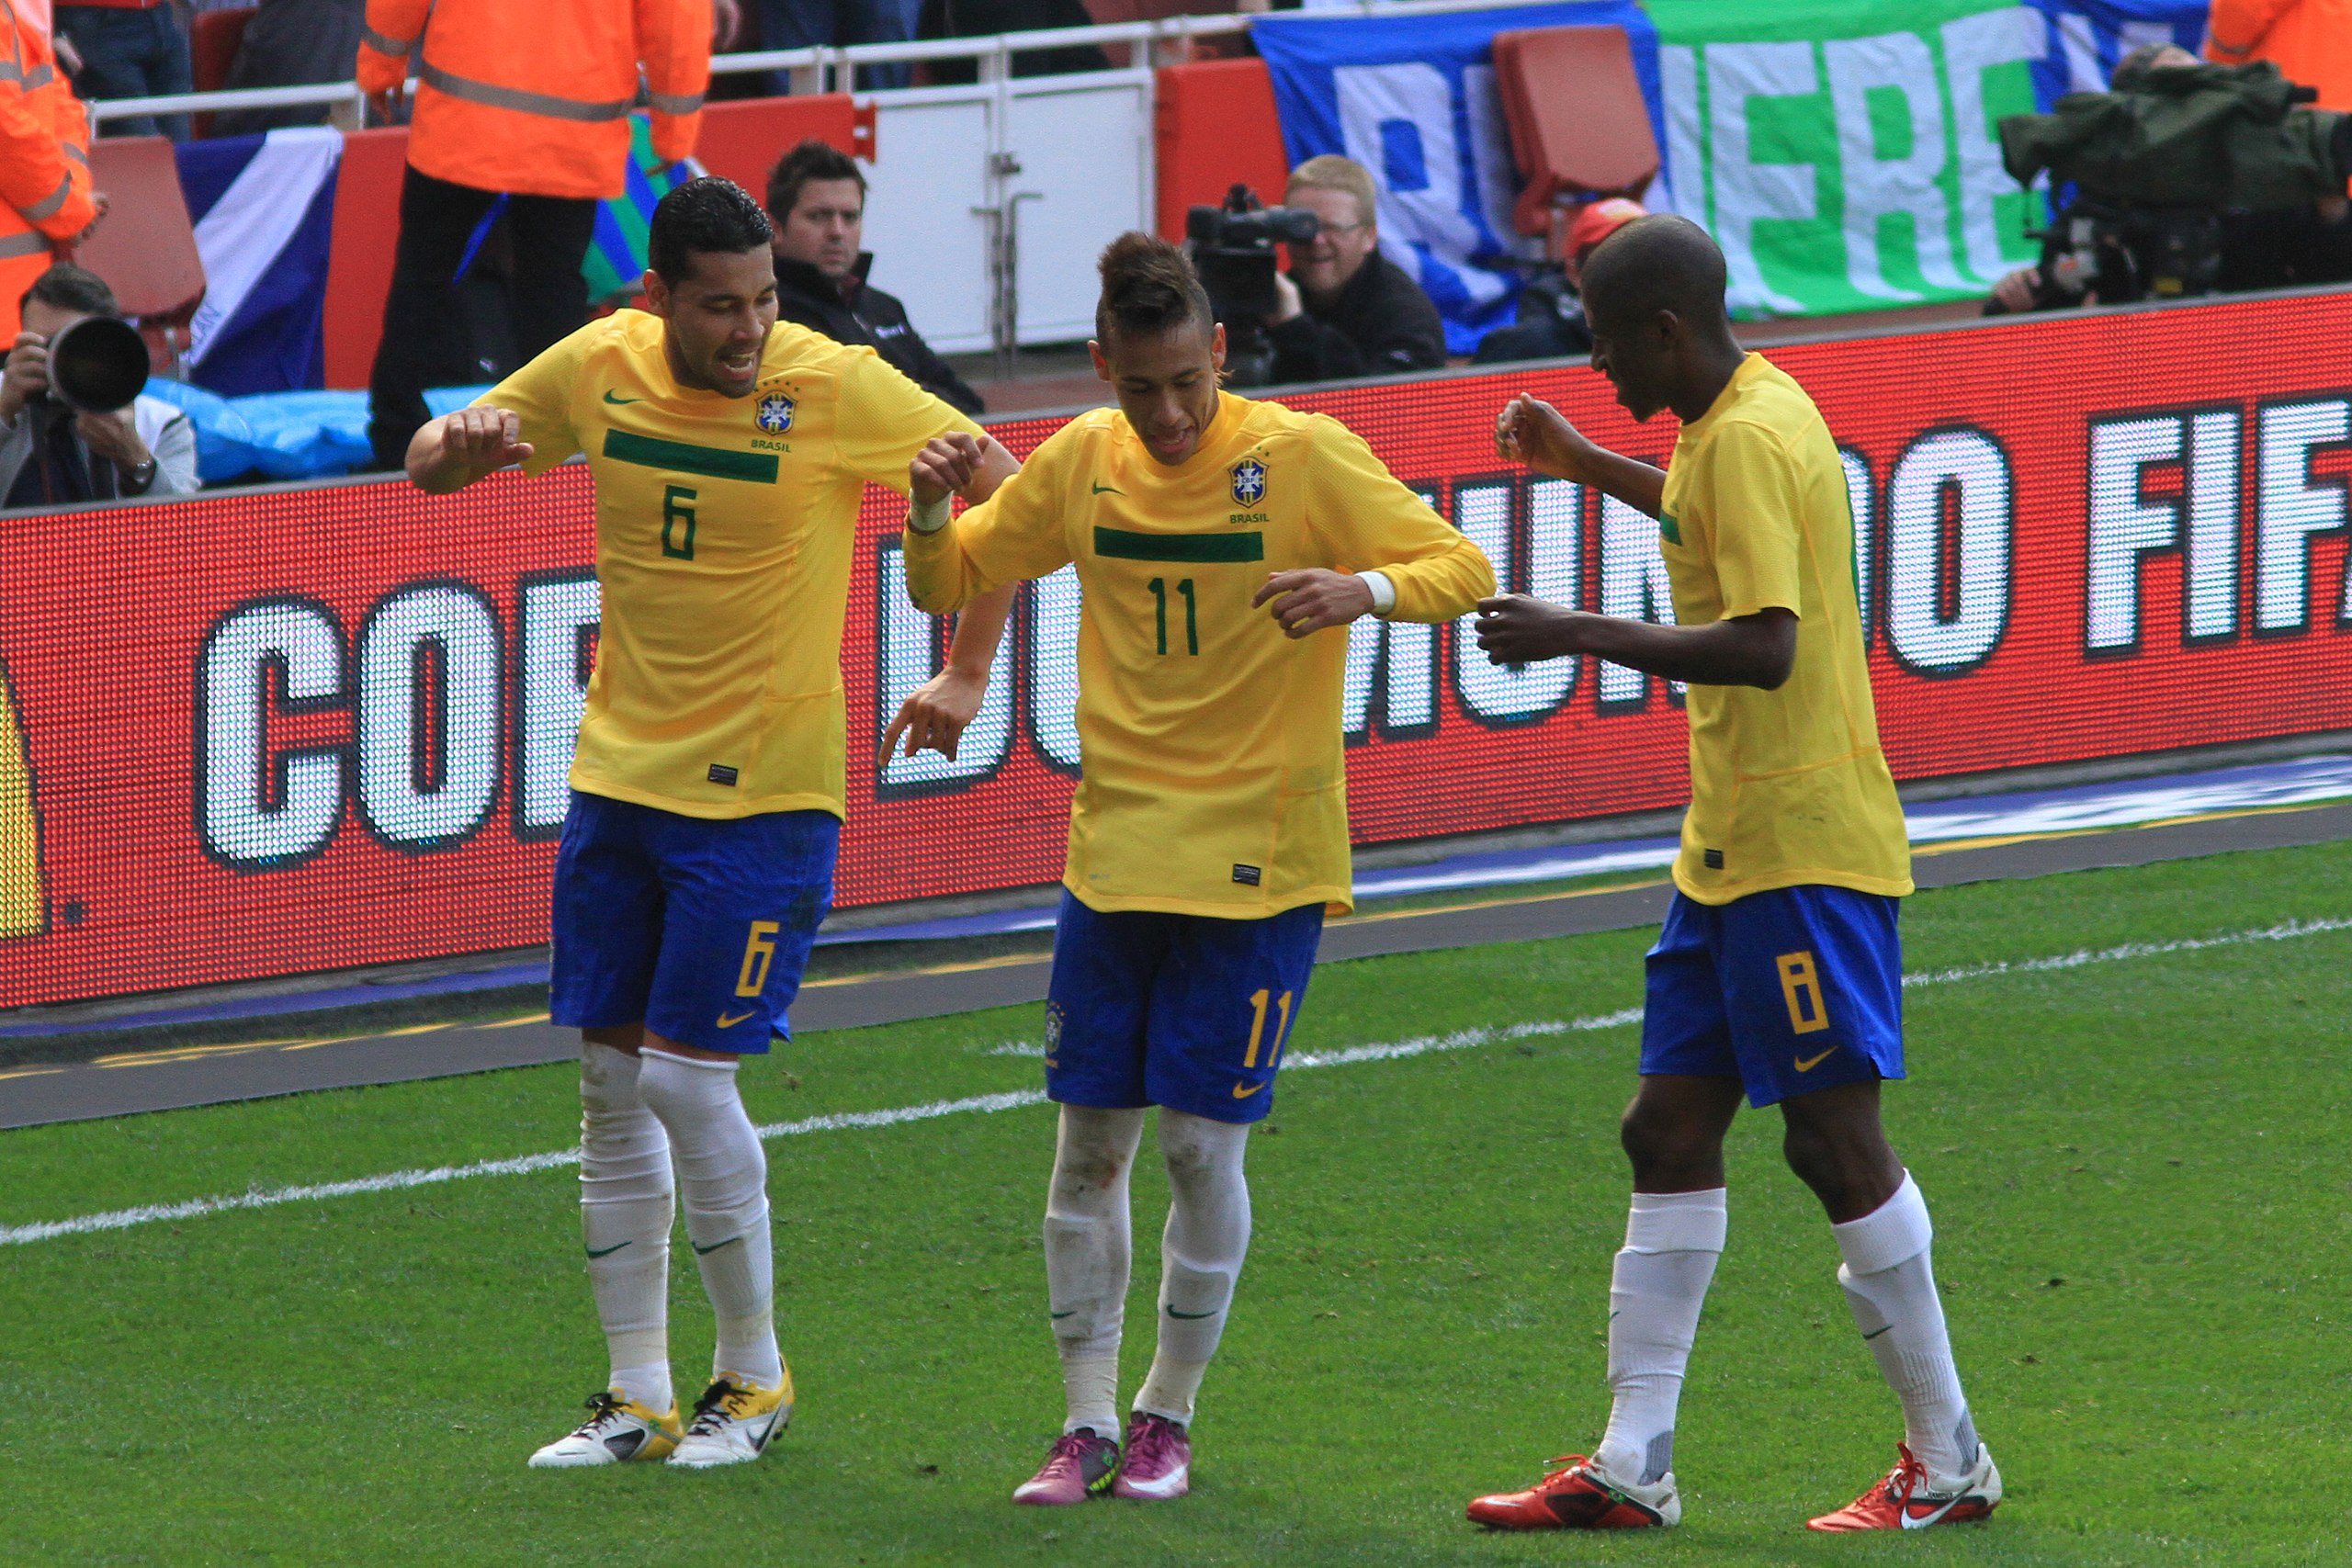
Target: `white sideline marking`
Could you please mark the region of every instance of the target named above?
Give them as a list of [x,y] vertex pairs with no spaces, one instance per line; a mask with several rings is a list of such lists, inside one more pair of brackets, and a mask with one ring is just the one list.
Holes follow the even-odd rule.
[[[577,1150],[566,1149],[511,1158],[401,1171],[336,1182],[257,1190],[239,1194],[91,1213],[61,1220],[0,1227],[0,1246],[13,1246],[224,1213],[422,1187],[484,1177],[523,1175],[577,1164]],[[2134,943],[2034,959],[1993,962],[1905,976],[1906,987],[2033,973],[2064,972],[2094,964],[2352,931],[2352,918],[2290,921],[2213,937]],[[1346,1066],[1472,1048],[1484,1044],[1626,1026],[1641,1020],[1640,1008],[1579,1019],[1532,1021],[1292,1055],[1283,1064],[1295,1070]],[[761,1126],[756,1131],[764,1141],[842,1130],[878,1128],[967,1113],[989,1113],[1046,1103],[1044,1091],[1032,1089],[867,1111],[842,1112]]]

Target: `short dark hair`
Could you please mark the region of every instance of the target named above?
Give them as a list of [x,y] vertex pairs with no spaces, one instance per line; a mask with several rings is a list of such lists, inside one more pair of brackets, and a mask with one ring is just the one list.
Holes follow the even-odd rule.
[[1104,249],[1098,263],[1102,285],[1096,315],[1096,337],[1107,343],[1114,327],[1125,333],[1159,334],[1193,321],[1211,331],[1216,326],[1213,306],[1190,260],[1178,247],[1154,235],[1131,231],[1117,237]]
[[863,198],[868,186],[854,157],[819,138],[805,138],[783,154],[769,174],[766,190],[766,210],[778,224],[786,220],[797,206],[802,187],[811,181],[855,180]]
[[649,266],[673,288],[691,276],[693,255],[699,253],[736,254],[766,248],[773,234],[772,225],[754,199],[739,186],[722,177],[707,175],[687,181],[664,195],[656,207],[650,224],[648,248]]
[[1695,331],[1717,330],[1727,336],[1730,331],[1725,310],[1727,266],[1720,248],[1700,225],[1677,214],[1655,213],[1628,221],[1598,243],[1582,263],[1580,290],[1589,310],[1629,321],[1670,310]]
[[115,316],[119,314],[118,301],[109,286],[94,272],[69,263],[56,263],[37,276],[19,299],[19,309],[36,299],[53,308],[86,315]]

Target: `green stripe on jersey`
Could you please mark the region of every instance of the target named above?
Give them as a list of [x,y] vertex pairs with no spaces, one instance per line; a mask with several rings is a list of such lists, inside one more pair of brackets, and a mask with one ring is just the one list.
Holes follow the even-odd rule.
[[619,461],[655,468],[758,483],[775,483],[778,476],[778,458],[773,454],[741,452],[661,439],[616,430],[606,430],[603,455]]
[[1179,563],[1253,562],[1264,559],[1263,535],[1257,531],[1214,535],[1147,534],[1097,526],[1094,530],[1094,550],[1097,557],[1146,561]]

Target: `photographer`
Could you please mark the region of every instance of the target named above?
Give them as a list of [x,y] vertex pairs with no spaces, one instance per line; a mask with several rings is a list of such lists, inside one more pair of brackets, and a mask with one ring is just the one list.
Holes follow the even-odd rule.
[[1411,276],[1379,254],[1375,217],[1376,193],[1371,175],[1363,166],[1339,155],[1322,155],[1304,163],[1291,175],[1283,205],[1314,212],[1319,231],[1311,241],[1291,241],[1292,272],[1275,277],[1276,307],[1267,321],[1274,382],[1289,382],[1342,378],[1442,367],[1447,355],[1443,326],[1435,306]]
[[37,278],[21,301],[23,324],[0,376],[0,511],[48,506],[98,500],[189,493],[198,488],[195,432],[185,412],[163,400],[140,395],[110,412],[76,412],[53,395],[51,346],[67,329],[91,317],[117,318],[116,299],[103,279],[78,266],[59,263]]
[[2312,286],[2352,279],[2352,209],[2344,197],[2346,167],[2352,164],[2352,117],[2296,107],[2312,96],[2266,63],[2237,67],[2210,64],[2175,45],[2152,45],[2134,51],[2117,64],[2110,93],[2068,95],[2050,115],[2011,116],[2000,123],[2006,167],[2024,185],[2046,171],[2054,184],[2075,184],[2077,195],[2051,222],[2039,263],[2003,276],[1984,310],[1988,316],[2221,291]]

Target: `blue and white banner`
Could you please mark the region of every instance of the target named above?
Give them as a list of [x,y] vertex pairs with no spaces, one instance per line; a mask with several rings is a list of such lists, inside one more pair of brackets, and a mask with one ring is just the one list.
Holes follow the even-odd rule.
[[2045,17],[2049,32],[2046,50],[2031,65],[2037,99],[2045,110],[2060,96],[2072,92],[2106,90],[2113,68],[2122,56],[2147,44],[2173,43],[2194,52],[2202,51],[2209,9],[2208,0],[2029,0]]
[[179,175],[207,277],[207,294],[192,321],[187,363],[193,382],[227,396],[320,388],[324,383],[323,319],[336,174],[343,147],[343,134],[330,127],[276,130],[266,135],[183,142],[176,148]]
[[1617,25],[1626,30],[1659,147],[1665,148],[1655,30],[1642,7],[1626,0],[1598,1],[1375,18],[1264,17],[1252,24],[1252,36],[1270,70],[1288,158],[1294,166],[1312,156],[1340,152],[1370,169],[1379,192],[1377,217],[1382,252],[1420,282],[1444,317],[1450,352],[1468,355],[1487,332],[1511,320],[1519,279],[1510,264],[1514,231],[1511,209],[1520,185],[1493,77],[1491,41],[1498,31],[1569,25]]

